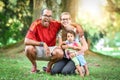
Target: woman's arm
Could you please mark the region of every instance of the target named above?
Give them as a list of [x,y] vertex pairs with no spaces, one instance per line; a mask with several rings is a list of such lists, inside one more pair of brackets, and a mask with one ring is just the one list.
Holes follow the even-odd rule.
[[80,39],[82,45],[81,49],[84,51],[88,50],[88,45],[86,40],[84,36],[83,35]]
[[75,27],[77,29],[77,33],[79,33],[80,37],[84,36],[84,32],[82,26],[78,24],[72,23],[71,25]]
[[78,26],[76,27],[77,31],[80,35],[79,38],[80,36],[81,47],[81,51],[80,49],[79,53],[82,53],[86,51],[87,49],[88,51],[88,45],[86,40],[84,36],[84,32],[82,28],[82,26]]

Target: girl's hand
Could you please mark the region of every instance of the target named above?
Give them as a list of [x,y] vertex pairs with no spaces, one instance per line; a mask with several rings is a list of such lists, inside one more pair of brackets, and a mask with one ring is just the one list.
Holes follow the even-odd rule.
[[70,58],[72,58],[76,56],[75,53],[70,53]]

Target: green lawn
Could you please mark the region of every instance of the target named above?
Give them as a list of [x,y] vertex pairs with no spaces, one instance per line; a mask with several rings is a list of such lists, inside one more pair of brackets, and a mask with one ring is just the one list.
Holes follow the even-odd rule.
[[111,48],[114,50],[106,50],[108,51],[102,50],[92,49],[92,51],[97,52],[97,53],[109,56],[116,58],[119,58],[120,60],[120,49],[116,48]]
[[90,72],[90,75],[89,76],[85,76],[84,79],[83,79],[78,75],[70,75],[66,76],[62,75],[55,75],[53,76],[49,74],[43,72],[42,69],[43,66],[46,66],[47,62],[45,61],[39,61],[37,62],[38,66],[38,69],[40,69],[40,72],[35,74],[30,73],[31,65],[31,64],[26,57],[25,58],[24,52],[17,53],[13,53],[6,51],[8,52],[0,52],[0,80],[116,80],[120,80],[120,76],[119,78],[120,72],[120,59],[116,59],[111,57],[101,55],[93,53],[89,51],[87,52],[85,56],[88,63],[89,68]]

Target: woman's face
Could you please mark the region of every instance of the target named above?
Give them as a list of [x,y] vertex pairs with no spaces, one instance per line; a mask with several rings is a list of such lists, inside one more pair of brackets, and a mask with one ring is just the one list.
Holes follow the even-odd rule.
[[71,24],[71,20],[69,15],[62,15],[61,18],[61,23],[64,27]]

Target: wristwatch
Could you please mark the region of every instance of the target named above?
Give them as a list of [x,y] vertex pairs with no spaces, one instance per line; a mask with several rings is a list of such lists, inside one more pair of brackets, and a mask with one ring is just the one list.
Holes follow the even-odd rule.
[[40,46],[43,46],[44,44],[44,42],[40,42]]

